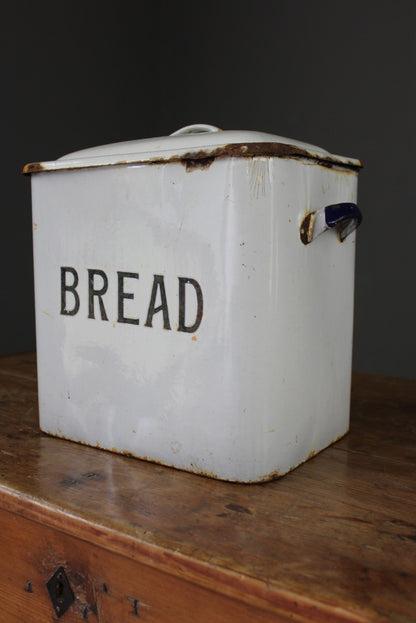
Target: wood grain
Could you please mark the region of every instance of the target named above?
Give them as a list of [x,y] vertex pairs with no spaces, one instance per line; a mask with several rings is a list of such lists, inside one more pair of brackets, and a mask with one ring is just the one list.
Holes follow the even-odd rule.
[[[133,621],[134,599],[151,605],[140,612],[143,620],[174,621],[271,620],[324,621],[416,621],[416,382],[361,374],[353,374],[351,430],[346,437],[280,480],[257,485],[225,483],[42,435],[38,430],[35,355],[31,353],[0,358],[0,485],[1,533],[0,592],[12,613],[17,603],[39,603],[39,619],[16,616],[16,620],[55,620],[45,589],[46,578],[62,563],[79,582],[77,602],[61,620],[81,620],[85,613],[90,621]],[[39,589],[39,600],[23,589],[31,570]],[[111,593],[102,593],[102,584],[112,586]]]

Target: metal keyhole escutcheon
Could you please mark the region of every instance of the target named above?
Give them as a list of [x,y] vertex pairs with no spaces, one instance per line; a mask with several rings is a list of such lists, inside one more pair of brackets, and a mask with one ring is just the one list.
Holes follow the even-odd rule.
[[56,614],[60,618],[65,613],[74,601],[74,595],[70,586],[67,576],[63,567],[61,566],[56,571],[52,577],[48,581],[46,585]]

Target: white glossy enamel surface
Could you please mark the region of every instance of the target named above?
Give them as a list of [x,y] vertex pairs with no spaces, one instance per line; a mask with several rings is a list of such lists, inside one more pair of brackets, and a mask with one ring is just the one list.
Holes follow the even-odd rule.
[[[116,167],[37,174],[32,177],[40,418],[42,429],[57,435],[228,480],[257,481],[284,474],[348,430],[352,337],[355,233],[340,244],[335,231],[327,231],[307,246],[301,243],[298,230],[305,213],[335,202],[356,200],[357,174],[282,158],[220,158],[207,168],[187,171],[182,163]],[[203,293],[203,314],[199,328],[191,333],[179,331],[178,277],[196,279]],[[79,312],[72,316],[61,315],[60,267],[73,267],[78,273]],[[108,289],[102,298],[108,320],[102,320],[97,297],[94,306],[95,319],[89,318],[87,269],[103,270],[108,279]],[[163,328],[163,312],[154,313],[153,327],[145,326],[154,276],[163,276],[171,330]],[[117,272],[139,273],[139,278],[124,279],[124,290],[135,298],[123,298],[124,315],[139,320],[139,324],[118,323]],[[185,310],[188,324],[196,317],[195,290],[188,284]],[[160,292],[154,306],[161,305]]]

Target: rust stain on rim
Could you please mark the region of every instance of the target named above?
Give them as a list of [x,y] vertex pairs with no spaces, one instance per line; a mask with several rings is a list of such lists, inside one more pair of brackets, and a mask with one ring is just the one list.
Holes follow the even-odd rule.
[[208,169],[214,161],[216,157],[209,157],[205,158],[182,159],[181,162],[185,167],[186,172],[191,172],[195,170]]
[[320,156],[313,154],[302,148],[288,144],[272,143],[261,143],[231,144],[211,149],[203,149],[183,154],[177,154],[164,158],[140,158],[129,160],[125,159],[105,164],[90,164],[86,165],[78,164],[71,165],[69,159],[66,167],[63,160],[63,167],[49,168],[46,163],[38,162],[26,164],[22,172],[26,175],[35,173],[82,169],[87,168],[99,168],[111,166],[134,165],[142,164],[157,165],[179,162],[183,164],[187,171],[209,168],[214,160],[218,158],[240,158],[271,157],[307,160],[328,168],[337,168],[347,171],[358,172],[362,167],[361,163],[347,162],[341,162],[334,156]]

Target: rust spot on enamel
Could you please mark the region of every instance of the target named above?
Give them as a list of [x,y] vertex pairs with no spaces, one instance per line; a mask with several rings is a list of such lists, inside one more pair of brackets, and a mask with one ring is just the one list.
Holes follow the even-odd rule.
[[314,211],[306,214],[302,221],[300,228],[300,238],[303,244],[305,245],[309,244],[312,240],[313,233],[314,229],[314,215],[317,213]]

